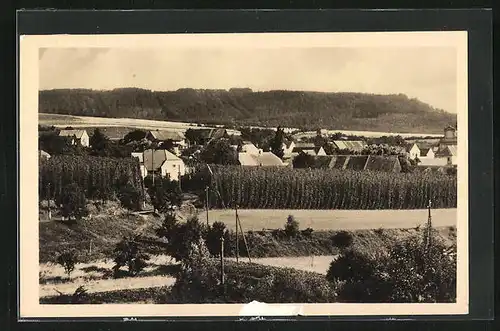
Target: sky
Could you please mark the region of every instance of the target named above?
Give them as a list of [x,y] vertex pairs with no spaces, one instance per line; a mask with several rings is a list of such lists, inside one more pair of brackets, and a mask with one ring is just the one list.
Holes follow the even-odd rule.
[[228,89],[234,87],[248,87],[254,90],[273,90],[280,89],[331,92],[356,92],[382,94],[397,94],[402,93],[449,112],[456,113],[457,91],[457,50],[451,47],[353,48],[323,47],[221,49],[217,48],[185,48],[171,49],[170,48],[41,48],[39,54],[39,90],[63,88],[84,88],[105,90],[122,87],[136,87],[160,91],[176,90],[180,88],[213,89]]

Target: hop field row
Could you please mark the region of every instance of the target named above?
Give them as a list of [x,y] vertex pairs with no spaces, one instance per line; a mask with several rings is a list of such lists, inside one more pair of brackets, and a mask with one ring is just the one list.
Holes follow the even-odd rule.
[[65,156],[54,156],[47,160],[41,162],[39,168],[39,195],[41,199],[53,198],[60,195],[65,186],[71,184],[75,183],[85,192],[87,199],[107,199],[113,195],[118,193],[124,186],[130,185],[144,193],[143,182],[140,172],[138,161],[134,158],[116,158],[85,156]]
[[241,208],[270,209],[417,209],[426,208],[430,199],[434,208],[455,208],[457,204],[457,177],[436,173],[393,173],[362,171],[354,171],[331,169],[301,169],[225,166],[212,166],[213,174],[210,178],[212,190],[219,193],[211,195],[211,205],[218,208],[237,205]]

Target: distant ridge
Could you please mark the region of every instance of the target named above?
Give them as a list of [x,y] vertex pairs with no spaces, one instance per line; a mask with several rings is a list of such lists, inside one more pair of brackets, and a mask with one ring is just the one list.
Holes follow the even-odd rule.
[[231,126],[274,126],[295,127],[311,130],[322,128],[328,129],[415,133],[420,132],[441,133],[444,127],[456,122],[456,115],[435,108],[416,99],[411,99],[402,94],[384,95],[357,93],[318,92],[278,90],[266,91],[253,91],[248,88],[233,88],[226,90],[182,88],[176,91],[154,91],[137,88],[120,88],[112,90],[68,89],[45,90],[39,92],[39,112],[83,116],[91,116],[115,118],[121,117],[143,119],[194,122],[209,124],[223,124]]

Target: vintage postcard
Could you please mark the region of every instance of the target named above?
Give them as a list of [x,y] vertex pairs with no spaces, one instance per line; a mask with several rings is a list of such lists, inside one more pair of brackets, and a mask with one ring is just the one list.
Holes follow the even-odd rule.
[[435,315],[468,313],[467,32],[393,32],[389,33],[288,33],[139,35],[57,35],[20,37],[20,222],[19,227],[20,317],[127,317],[343,315]]

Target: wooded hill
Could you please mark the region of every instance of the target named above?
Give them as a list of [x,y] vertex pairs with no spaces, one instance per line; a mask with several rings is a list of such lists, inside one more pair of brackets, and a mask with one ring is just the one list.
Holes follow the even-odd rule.
[[130,118],[220,124],[232,126],[274,126],[293,127],[311,130],[319,128],[346,130],[365,130],[386,132],[431,133],[441,133],[444,126],[456,123],[456,115],[437,109],[416,99],[411,99],[402,94],[394,95],[379,95],[356,93],[335,93],[288,91],[281,90],[260,92],[254,92],[249,89],[212,90],[181,89],[174,91],[160,92],[134,88],[122,88],[108,91],[77,89],[44,90],[39,92],[39,112],[86,116]]

